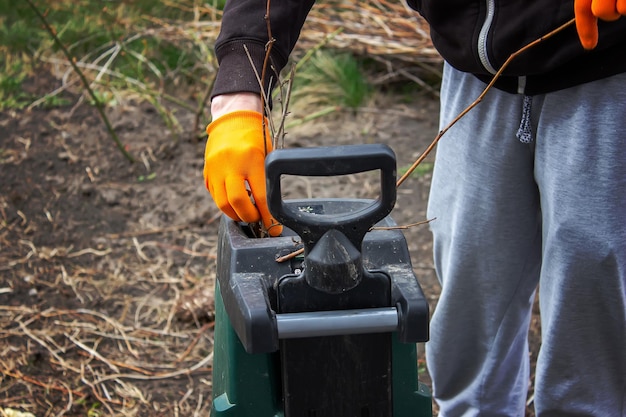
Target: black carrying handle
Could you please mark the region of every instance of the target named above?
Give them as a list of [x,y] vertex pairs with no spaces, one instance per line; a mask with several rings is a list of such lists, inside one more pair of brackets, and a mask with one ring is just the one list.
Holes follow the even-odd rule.
[[[344,233],[358,249],[365,234],[372,226],[389,214],[395,205],[396,197],[396,160],[394,152],[389,146],[381,144],[363,144],[326,147],[283,149],[270,153],[266,159],[267,196],[269,209],[274,218],[300,235],[306,248],[312,247],[323,234],[331,229],[336,229]],[[353,174],[374,170],[380,170],[381,195],[371,204],[357,211],[329,215],[308,213],[293,205],[287,204],[282,200],[281,175],[310,176],[335,176]]]

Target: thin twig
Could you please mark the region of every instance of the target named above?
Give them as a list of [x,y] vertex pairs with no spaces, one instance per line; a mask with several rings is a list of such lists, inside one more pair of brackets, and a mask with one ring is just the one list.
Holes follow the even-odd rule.
[[61,358],[56,351],[52,349],[49,345],[33,333],[32,333],[22,321],[16,320],[16,321],[22,330],[24,334],[44,348],[57,360],[60,365],[67,369],[71,370],[76,373],[81,373],[78,369],[73,367]]
[[0,372],[9,377],[25,381],[25,382],[42,387],[48,390],[52,390],[59,391],[65,393],[71,393],[79,397],[83,397],[87,394],[76,390],[71,390],[65,387],[61,387],[48,383],[44,383],[39,381],[20,372],[13,372],[9,370],[4,369],[0,369]]
[[148,380],[152,380],[167,379],[183,375],[188,375],[203,367],[213,360],[213,351],[211,353],[193,366],[173,372],[151,375],[127,374],[118,374],[106,375],[98,379],[94,384],[95,385],[99,384],[108,380],[123,379]]
[[444,134],[472,109],[479,104],[501,75],[508,66],[512,60],[530,48],[560,32],[566,28],[574,24],[575,19],[571,19],[571,20],[543,36],[529,43],[509,56],[477,99],[473,102],[465,109],[437,134],[435,138],[423,153],[418,158],[401,178],[397,182],[396,186],[399,187],[411,174],[417,167],[428,155],[434,148]]
[[[270,16],[270,8],[271,0],[266,0],[266,12],[264,18],[266,22],[268,38],[268,41],[266,45],[266,51],[263,63],[261,74],[261,90],[264,91],[266,73],[271,54],[272,47],[275,42],[275,40],[272,35]],[[268,152],[267,145],[267,138],[265,138],[266,131],[265,126],[265,118],[263,118],[263,130],[265,149],[266,156]],[[266,105],[265,98],[265,94],[261,95],[262,104],[262,108],[265,109]],[[269,111],[267,115],[269,120]]]
[[110,369],[114,371],[119,373],[119,368],[110,362],[94,349],[92,349],[70,335],[66,333],[65,336],[73,343],[91,355],[107,365]]
[[433,219],[424,220],[405,225],[389,226],[374,226],[370,228],[370,231],[375,230],[403,230],[411,228],[417,226],[427,224],[435,220],[437,218],[431,218]]
[[[145,374],[146,375],[152,375],[153,373],[154,372],[126,363],[117,360],[109,359],[108,362],[118,367],[125,368],[132,370],[136,372]],[[86,352],[77,352],[82,356],[86,356],[91,357],[92,355]],[[119,370],[115,371],[119,373]]]
[[75,59],[58,37],[55,30],[50,25],[45,17],[33,3],[31,0],[25,0],[28,4],[42,22],[49,33],[52,37],[55,43],[62,51],[80,78],[85,88],[94,102],[95,106],[105,125],[107,130],[118,148],[122,153],[130,162],[134,163],[135,160],[126,149],[115,132],[104,110],[104,106],[91,88],[89,83],[85,76],[75,63]]
[[304,248],[300,248],[300,249],[294,251],[286,255],[276,258],[276,263],[281,263],[294,258],[304,253]]
[[[281,103],[282,109],[280,121],[277,132],[276,130],[273,140],[275,149],[284,148],[285,128],[285,124],[287,117],[289,113],[289,107],[291,95],[293,84],[295,77],[296,66],[292,66],[290,70],[289,77],[287,81],[287,85],[286,90],[284,95],[285,99],[283,101],[281,98]],[[283,97],[283,90],[282,83],[279,83],[281,93],[281,97]]]
[[204,333],[209,329],[214,327],[215,322],[210,322],[203,325],[196,336],[185,350],[175,361],[175,363],[180,363],[190,354],[193,349],[197,344]]
[[192,140],[198,139],[198,132],[201,118],[204,113],[204,110],[206,106],[206,102],[208,101],[212,91],[216,77],[214,76],[210,84],[208,84],[204,94],[196,109],[193,127],[192,132]]
[[139,356],[138,352],[133,348],[128,339],[126,333],[121,325],[114,320],[103,314],[96,311],[85,309],[77,309],[75,313],[90,315],[97,317],[103,320],[111,325],[119,332],[123,339],[129,352],[136,358],[140,357]]

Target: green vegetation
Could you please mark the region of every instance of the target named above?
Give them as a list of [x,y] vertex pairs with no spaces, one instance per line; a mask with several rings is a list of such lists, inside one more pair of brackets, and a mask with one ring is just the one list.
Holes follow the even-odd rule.
[[[163,99],[183,105],[182,101],[167,94],[168,86],[175,85],[179,92],[181,87],[189,86],[198,103],[205,98],[204,92],[209,88],[216,68],[211,41],[201,29],[194,28],[190,23],[216,23],[225,0],[214,0],[202,4],[197,0],[158,1],[148,0],[119,0],[115,1],[91,0],[32,0],[71,55],[79,70],[84,73],[98,97],[107,105],[116,105],[116,97],[127,95],[139,96],[155,105],[171,127],[176,128],[177,123],[167,109],[163,107]],[[80,92],[82,88],[60,48],[26,1],[0,0],[0,109],[19,108],[35,104],[51,106],[66,103],[55,96],[66,90]],[[309,108],[322,108],[330,106],[351,109],[358,108],[372,92],[363,68],[363,59],[357,59],[349,53],[335,53],[321,50],[313,54],[296,74],[292,104]],[[66,85],[58,91],[41,99],[22,87],[41,65],[54,66],[57,78],[65,76]]]
[[[170,84],[209,84],[214,68],[210,45],[194,41],[192,36],[178,33],[182,30],[175,22],[189,22],[207,17],[200,13],[194,14],[193,0],[184,0],[178,3],[158,2],[151,0],[123,0],[114,2],[86,0],[57,0],[53,2],[34,0],[34,4],[45,17],[57,36],[73,57],[77,65],[95,85],[102,95],[122,92],[138,94],[155,103],[162,96],[164,87]],[[38,99],[25,91],[23,85],[38,65],[53,65],[61,74],[70,70],[67,60],[28,3],[24,1],[0,0],[0,110],[8,108],[21,108]],[[36,103],[52,105],[63,101],[48,99]],[[74,88],[81,85],[73,79]]]
[[[81,93],[88,103],[97,107],[106,125],[110,126],[101,108],[116,105],[130,98],[151,103],[175,137],[182,131],[176,116],[176,108],[182,108],[195,113],[194,134],[204,135],[204,125],[210,120],[206,106],[217,66],[213,51],[213,43],[218,34],[220,14],[226,0],[114,0],[0,0],[0,110],[31,108],[39,106],[52,107],[74,103]],[[289,95],[273,102],[288,103],[289,109],[273,108],[281,113],[280,117],[293,112],[295,117],[286,123],[287,127],[343,110],[352,110],[364,106],[373,92],[386,89],[379,81],[371,83],[378,64],[388,73],[390,66],[362,54],[361,49],[350,52],[331,51],[332,39],[341,33],[344,27],[326,35],[327,39],[304,48],[306,55],[299,60]],[[405,93],[407,99],[414,96],[414,90]],[[44,16],[45,24],[31,5]],[[109,128],[110,135],[116,140],[115,133]],[[285,71],[285,78],[292,77]]]
[[295,74],[292,101],[295,106],[309,108],[318,108],[336,106],[349,109],[355,109],[363,105],[365,101],[372,91],[372,88],[368,82],[360,62],[355,57],[348,53],[334,53],[329,51],[319,50],[312,55],[307,63]]
[[22,89],[22,83],[26,77],[29,71],[28,65],[24,61],[15,59],[10,56],[3,56],[0,53],[0,65],[3,65],[0,69],[0,111],[7,107],[12,108],[21,108],[27,104],[28,98]]

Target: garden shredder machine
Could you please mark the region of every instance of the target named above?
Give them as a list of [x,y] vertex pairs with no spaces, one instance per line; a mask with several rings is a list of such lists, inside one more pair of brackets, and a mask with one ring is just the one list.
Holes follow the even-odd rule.
[[[368,144],[275,150],[266,159],[268,204],[272,214],[284,227],[281,237],[256,238],[248,225],[224,218],[219,229],[215,309],[212,417],[424,417],[432,415],[430,391],[417,378],[418,371],[416,343],[428,341],[429,307],[413,271],[405,238],[389,215],[396,202],[396,160],[393,151],[386,145]],[[301,176],[337,176],[367,172],[380,171],[380,196],[375,200],[355,198],[282,200],[281,179],[284,175]],[[288,261],[278,263],[277,258],[293,253],[301,246],[304,256],[287,257]]]

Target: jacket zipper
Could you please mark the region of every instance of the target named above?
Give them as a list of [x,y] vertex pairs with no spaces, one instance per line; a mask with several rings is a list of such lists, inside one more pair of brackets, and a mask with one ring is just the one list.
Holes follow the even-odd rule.
[[495,12],[495,0],[486,0],[487,12],[480,31],[477,43],[478,53],[481,63],[486,70],[492,74],[496,74],[496,70],[491,63],[487,54],[487,45],[489,33],[491,29]]

